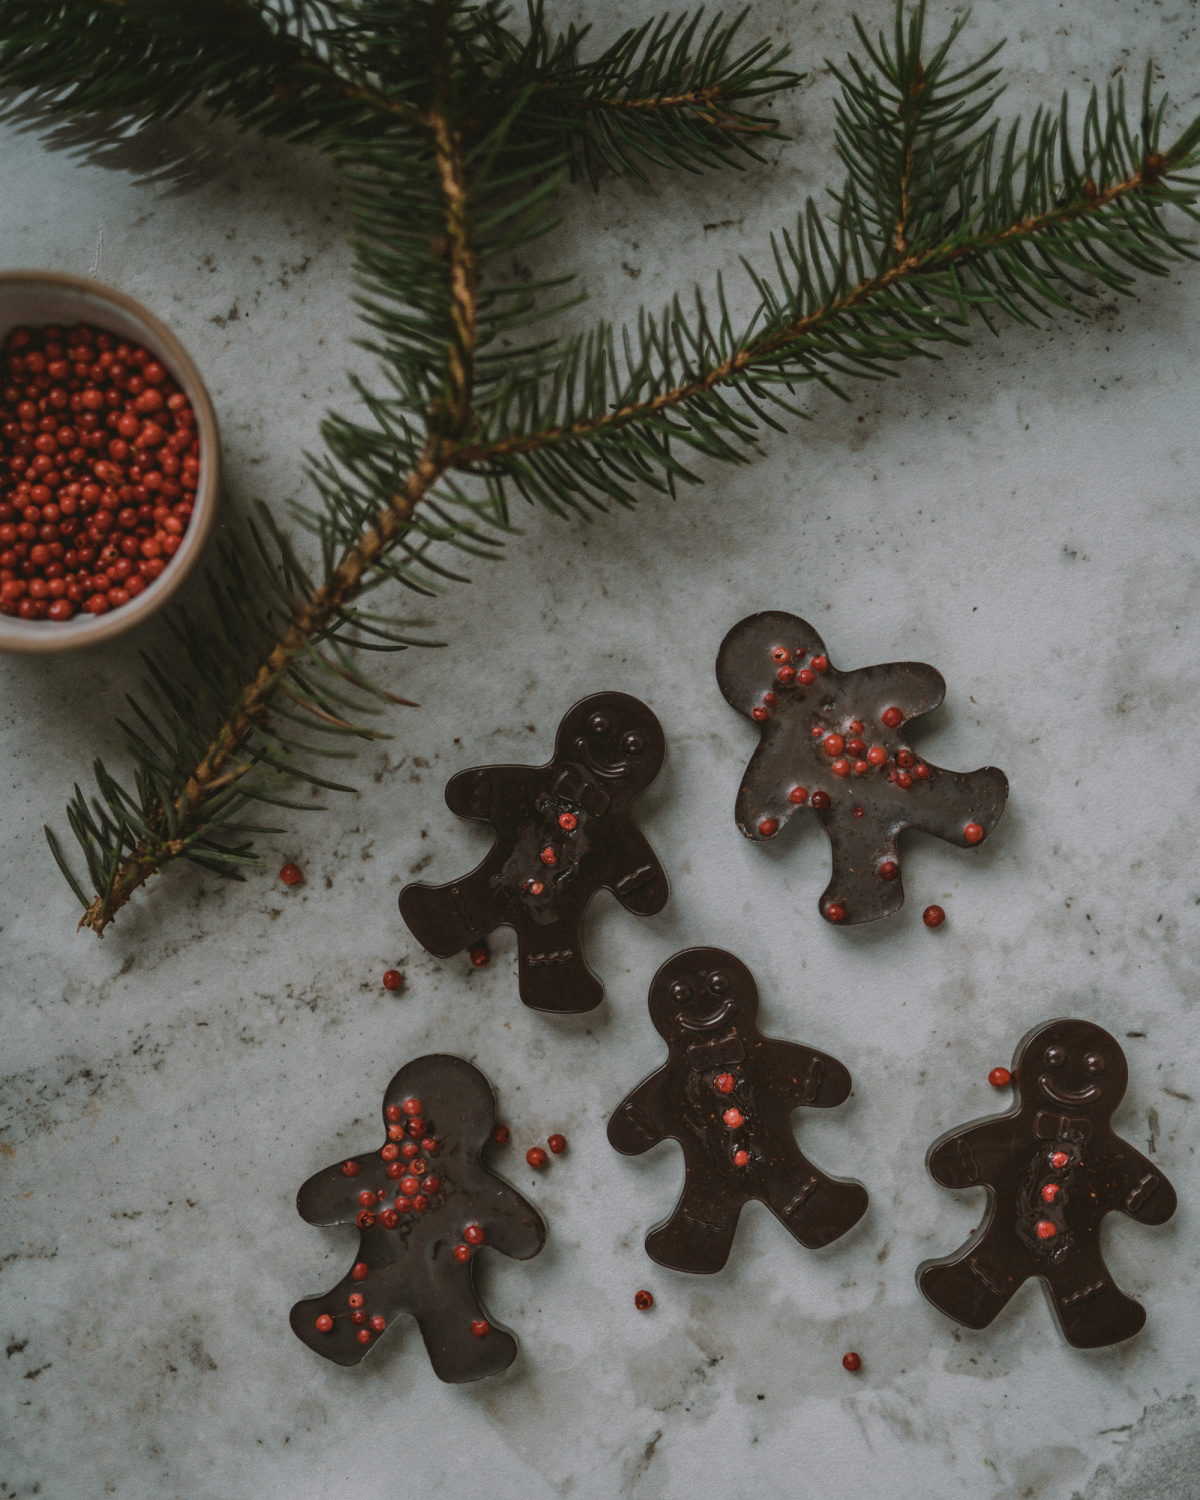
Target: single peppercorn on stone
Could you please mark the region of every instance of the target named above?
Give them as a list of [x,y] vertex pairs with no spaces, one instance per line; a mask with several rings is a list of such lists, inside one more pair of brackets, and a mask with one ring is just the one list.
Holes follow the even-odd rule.
[[551,1152],[556,1155],[561,1154],[566,1150],[567,1144],[566,1138],[562,1134],[556,1133],[548,1137],[547,1144]]
[[489,946],[485,943],[481,942],[470,948],[468,957],[472,966],[476,968],[489,966],[491,957]]
[[648,1290],[643,1289],[635,1292],[634,1302],[635,1308],[640,1311],[646,1311],[653,1307],[654,1303],[654,1299],[652,1295]]
[[548,1159],[547,1154],[541,1147],[533,1147],[528,1150],[526,1154],[527,1163],[533,1168],[540,1169],[546,1165]]
[[850,1372],[857,1372],[861,1367],[862,1361],[858,1353],[850,1351],[843,1356],[842,1363],[844,1368]]
[[279,871],[279,879],[287,885],[292,886],[297,885],[303,881],[303,875],[301,869],[295,863],[285,863]]
[[383,985],[387,990],[395,992],[401,990],[404,984],[404,976],[399,970],[393,969],[388,969],[383,976]]
[[929,928],[936,928],[943,924],[946,918],[944,910],[940,906],[932,905],[925,909],[923,916],[923,923]]

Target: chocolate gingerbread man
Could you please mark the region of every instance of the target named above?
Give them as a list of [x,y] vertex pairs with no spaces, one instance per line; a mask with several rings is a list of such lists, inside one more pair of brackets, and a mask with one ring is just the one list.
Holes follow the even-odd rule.
[[383,1114],[387,1138],[383,1148],[338,1162],[308,1180],[297,1195],[298,1212],[312,1225],[357,1224],[362,1234],[352,1270],[329,1293],[296,1303],[289,1319],[296,1335],[317,1353],[341,1365],[358,1364],[400,1313],[416,1319],[437,1377],[451,1384],[472,1381],[507,1369],[518,1351],[515,1337],[495,1325],[480,1306],[473,1282],[475,1253],[484,1245],[522,1261],[537,1255],[546,1240],[545,1224],[529,1203],[481,1163],[481,1151],[495,1124],[495,1100],[487,1080],[473,1065],[455,1056],[436,1054],[414,1059],[396,1074],[386,1091]]
[[935,709],[945,696],[945,682],[938,670],[922,662],[896,662],[843,671],[833,665],[815,628],[795,615],[772,610],[744,618],[727,633],[715,664],[719,688],[733,708],[759,725],[761,739],[748,764],[736,797],[735,818],[741,833],[756,842],[775,838],[795,814],[811,807],[826,830],[832,850],[832,877],[818,904],[827,921],[848,926],[881,918],[899,909],[904,901],[898,836],[911,827],[965,848],[979,845],[998,824],[1009,792],[1005,774],[994,766],[964,773],[941,769],[911,749],[905,738],[905,724]]
[[1117,1040],[1096,1025],[1082,1020],[1056,1020],[1033,1031],[1019,1045],[1011,1072],[1019,1104],[1010,1114],[980,1120],[940,1138],[929,1151],[926,1165],[936,1181],[949,1188],[985,1187],[988,1191],[989,1209],[982,1227],[952,1256],[922,1264],[917,1273],[919,1287],[933,1305],[960,1324],[977,1330],[988,1326],[1029,1276],[1040,1278],[1067,1341],[1076,1347],[1093,1349],[1136,1335],[1146,1321],[1143,1306],[1117,1289],[1101,1254],[1100,1225],[1107,1212],[1121,1211],[1143,1224],[1162,1224],[1174,1214],[1177,1196],[1161,1170],[1113,1132],[1110,1119],[1126,1090],[1129,1069]]
[[497,838],[482,864],[463,878],[443,886],[415,884],[404,887],[398,900],[403,919],[422,946],[438,957],[449,957],[474,945],[501,924],[517,933],[519,991],[524,1004],[542,1011],[583,1012],[599,1004],[604,988],[587,967],[581,948],[581,920],[593,893],[606,887],[629,912],[649,916],[661,910],[669,895],[668,879],[631,813],[631,801],[653,782],[664,760],[665,742],[661,727],[649,707],[629,695],[608,691],[585,698],[572,707],[559,725],[553,760],[541,767],[497,766],[462,771],[448,782],[445,801],[455,814],[493,825]]
[[837,1059],[804,1046],[764,1036],[757,1030],[758,992],[750,971],[734,955],[712,948],[693,948],[674,955],[656,973],[648,996],[651,1020],[670,1048],[667,1062],[622,1101],[608,1123],[609,1142],[624,1155],[641,1154],[668,1137],[683,1147],[686,1171],[683,1191],[672,1215],[647,1235],[646,1252],[658,1263],[684,1271],[712,1273],[725,1266],[743,1205],[752,1199],[761,1200],[800,1243],[811,1248],[823,1247],[849,1230],[867,1210],[867,1193],[860,1183],[828,1177],[808,1161],[796,1143],[790,1120],[797,1107],[831,1108],[843,1102],[851,1090],[850,1074]]

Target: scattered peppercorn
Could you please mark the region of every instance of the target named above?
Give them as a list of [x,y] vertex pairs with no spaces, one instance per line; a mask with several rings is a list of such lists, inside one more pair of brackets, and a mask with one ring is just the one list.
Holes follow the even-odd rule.
[[648,1290],[643,1289],[635,1292],[634,1302],[635,1308],[640,1311],[646,1311],[653,1307],[654,1303],[654,1299],[652,1295]]
[[487,967],[490,963],[490,950],[486,942],[480,942],[469,949],[469,959],[472,966],[478,968]]
[[1011,1081],[1011,1074],[1009,1069],[1002,1067],[995,1067],[988,1074],[988,1081],[993,1087],[1000,1088],[1008,1086]]
[[390,969],[383,974],[383,984],[386,989],[390,991],[399,991],[404,986],[404,977],[400,970]]
[[542,1149],[538,1147],[533,1147],[528,1150],[526,1154],[526,1159],[528,1164],[535,1169],[539,1169],[545,1166],[548,1160],[547,1153]]
[[547,1145],[553,1154],[561,1154],[566,1150],[567,1144],[566,1139],[562,1134],[556,1133],[548,1137]]
[[850,1372],[857,1372],[861,1367],[862,1361],[858,1353],[850,1351],[843,1356],[842,1364],[845,1369]]
[[302,882],[303,874],[300,868],[293,863],[285,863],[279,871],[279,879],[287,885],[293,886]]
[[924,924],[930,928],[939,927],[945,921],[946,915],[943,909],[936,905],[931,905],[924,910],[923,917]]
[[503,1145],[507,1143],[510,1138],[510,1130],[506,1125],[498,1124],[494,1128],[492,1134],[492,1139],[495,1143]]

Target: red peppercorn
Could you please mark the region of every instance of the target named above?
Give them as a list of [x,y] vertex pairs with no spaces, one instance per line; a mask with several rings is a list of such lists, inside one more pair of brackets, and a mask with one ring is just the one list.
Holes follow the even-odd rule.
[[770,691],[766,691],[763,696],[763,702],[768,708],[776,706],[776,697],[774,693]]
[[850,721],[849,728],[852,735],[859,736],[863,733],[865,727],[863,722],[856,719]]
[[[416,1142],[411,1140],[405,1140],[401,1146],[399,1154],[408,1162],[418,1154],[419,1148]],[[411,1168],[407,1166],[403,1170],[410,1170]]]
[[360,1344],[369,1344],[371,1339],[371,1334],[368,1328],[364,1327],[358,1330],[357,1339]]
[[476,1247],[485,1243],[485,1232],[481,1226],[476,1223],[471,1223],[463,1231],[463,1238],[467,1244]]
[[399,1221],[399,1216],[393,1207],[381,1211],[378,1216],[379,1222],[382,1227],[389,1230],[396,1228]]
[[925,909],[923,916],[924,924],[930,928],[939,927],[945,920],[946,914],[940,906],[932,905]]
[[913,777],[909,772],[901,771],[896,774],[895,781],[896,785],[903,789],[908,789],[912,787],[913,783]]
[[577,819],[574,814],[568,812],[564,812],[559,815],[558,822],[561,828],[569,832],[574,830],[577,826]]
[[554,1154],[561,1154],[566,1150],[567,1144],[566,1139],[562,1134],[555,1133],[548,1137],[547,1144],[550,1150]]
[[365,1302],[364,1294],[357,1292],[349,1294],[348,1301],[348,1305],[352,1308],[361,1308]]
[[830,806],[830,799],[827,793],[822,790],[818,790],[812,793],[810,800],[810,804],[813,809],[821,812]]
[[773,660],[777,663],[788,662],[791,658],[791,654],[787,647],[780,646],[775,648],[772,653]]
[[963,834],[965,839],[968,844],[973,845],[981,841],[985,837],[985,832],[982,826],[974,821],[964,826]]
[[844,1368],[851,1373],[856,1372],[861,1368],[861,1358],[858,1353],[850,1351],[843,1356],[842,1363]]
[[429,1207],[429,1200],[424,1194],[417,1194],[412,1201],[413,1212],[420,1213],[426,1212]]
[[780,668],[777,674],[777,680],[783,684],[790,684],[796,677],[796,669],[792,666],[788,665]]
[[863,775],[867,773],[869,769],[869,765],[867,761],[859,759],[854,764],[854,771],[856,775]]
[[861,807],[858,807],[853,810],[852,816],[855,818],[860,818],[865,816],[865,809]]
[[1008,1086],[1011,1081],[1011,1074],[1009,1069],[1002,1067],[996,1067],[988,1072],[988,1081],[993,1087],[1000,1088]]
[[640,1311],[646,1311],[652,1308],[654,1304],[654,1299],[652,1295],[648,1290],[643,1289],[635,1292],[634,1302],[635,1308]]
[[820,725],[814,725],[810,732],[813,739],[817,739],[821,738],[824,732]]
[[357,1224],[360,1229],[369,1229],[375,1226],[376,1220],[376,1214],[372,1211],[364,1209],[357,1216]]
[[468,957],[472,966],[478,968],[487,967],[490,962],[490,950],[486,942],[480,942],[470,948]]
[[423,1114],[423,1105],[421,1099],[414,1097],[409,1097],[404,1100],[402,1106],[404,1114],[410,1117],[416,1117]]
[[387,1121],[394,1123],[401,1121],[403,1112],[400,1105],[396,1104],[391,1104],[386,1107],[385,1114]]
[[811,657],[811,666],[814,672],[819,673],[823,673],[828,669],[829,663],[825,655],[822,654]]
[[741,1111],[735,1107],[731,1107],[723,1113],[723,1121],[727,1128],[732,1129],[739,1129],[744,1122],[744,1117]]
[[317,1330],[326,1333],[332,1330],[333,1326],[333,1319],[328,1313],[323,1313],[316,1318],[315,1323]]
[[878,872],[881,878],[888,882],[893,881],[898,878],[899,872],[899,867],[897,862],[888,860],[881,863],[878,868]]
[[477,1338],[482,1338],[487,1336],[490,1330],[490,1326],[485,1319],[472,1320],[471,1327],[471,1334]]
[[725,1072],[717,1074],[713,1081],[714,1086],[718,1092],[725,1094],[732,1092],[735,1086],[735,1080],[732,1074]]
[[510,1138],[510,1130],[506,1125],[498,1124],[494,1128],[492,1134],[492,1139],[495,1143],[503,1145],[507,1143]]
[[1047,1220],[1042,1220],[1037,1223],[1035,1227],[1035,1231],[1039,1239],[1046,1240],[1054,1237],[1057,1232],[1056,1226],[1051,1222]]
[[824,910],[824,914],[827,920],[833,923],[840,923],[845,919],[846,911],[844,907],[839,903],[829,903]]
[[440,1179],[435,1176],[431,1175],[424,1178],[421,1185],[424,1193],[430,1196],[436,1195],[439,1191],[441,1186]]
[[870,764],[874,766],[881,766],[886,763],[888,757],[885,749],[880,746],[872,746],[867,753],[867,759]]
[[547,1153],[539,1147],[533,1147],[528,1150],[526,1154],[526,1161],[532,1168],[539,1169],[545,1166],[548,1160]]
[[370,1319],[370,1327],[374,1332],[379,1333],[383,1331],[386,1327],[386,1321],[384,1317],[377,1314]]
[[823,747],[826,755],[832,758],[841,755],[845,747],[845,740],[840,734],[830,734],[825,738]]
[[761,820],[758,826],[758,831],[761,836],[766,837],[772,837],[777,831],[779,826],[777,820],[768,817]]
[[403,1178],[400,1183],[401,1192],[410,1196],[415,1194],[419,1191],[420,1185],[419,1179],[415,1176],[410,1175]]
[[848,754],[856,758],[862,758],[867,753],[867,746],[865,741],[860,738],[855,737],[848,740],[846,744],[846,750]]
[[751,717],[758,722],[766,722],[770,717],[768,709],[760,705],[757,705],[751,709]]
[[558,857],[554,849],[550,845],[542,848],[539,856],[542,863],[551,867],[556,866],[558,862]]
[[358,1201],[361,1207],[373,1207],[377,1200],[375,1192],[371,1190],[364,1190],[358,1194]]
[[386,989],[390,991],[398,991],[403,987],[404,981],[404,977],[400,970],[390,969],[384,972],[383,979],[383,984]]
[[471,1257],[471,1251],[469,1246],[465,1244],[459,1244],[454,1247],[452,1253],[455,1260],[460,1263],[465,1263],[469,1261]]
[[740,1148],[734,1151],[733,1160],[736,1166],[742,1167],[747,1165],[750,1159],[748,1151],[742,1148]]
[[844,758],[839,758],[833,762],[831,768],[834,774],[843,778],[849,776],[851,772],[851,765],[850,761]]
[[420,1145],[421,1150],[429,1154],[435,1154],[438,1150],[438,1141],[433,1137],[427,1136],[422,1138]]
[[399,1154],[399,1149],[397,1145],[393,1143],[389,1143],[382,1148],[380,1155],[383,1160],[389,1162],[394,1162]]
[[1054,1183],[1050,1183],[1043,1186],[1041,1193],[1042,1198],[1046,1203],[1051,1204],[1057,1199],[1060,1193],[1061,1189],[1059,1185]]
[[911,769],[915,764],[915,757],[913,753],[906,748],[898,750],[895,758],[898,766],[904,769]]
[[1050,1163],[1056,1170],[1060,1170],[1068,1164],[1069,1158],[1067,1153],[1060,1151],[1053,1151],[1050,1157]]
[[369,1266],[363,1262],[358,1262],[353,1266],[351,1274],[353,1279],[357,1281],[365,1280],[369,1275]]
[[360,1170],[360,1163],[354,1160],[347,1160],[342,1167],[342,1171],[345,1176],[350,1177],[357,1176]]
[[301,869],[293,863],[287,863],[280,868],[279,879],[287,885],[292,886],[299,884],[304,879]]
[[414,1138],[420,1137],[424,1135],[426,1126],[424,1120],[418,1117],[414,1117],[407,1121],[406,1128],[410,1136]]
[[815,681],[815,675],[813,671],[808,668],[804,668],[798,671],[797,676],[798,681],[805,686],[810,685]]
[[881,715],[881,720],[884,725],[889,728],[897,728],[903,721],[904,716],[902,710],[898,707],[893,706],[884,710]]
[[350,1318],[351,1323],[356,1326],[366,1326],[369,1320],[369,1314],[361,1310],[357,1310],[351,1313]]
[[405,1195],[398,1195],[394,1202],[394,1206],[398,1213],[410,1213],[413,1208],[412,1199]]
[[806,788],[802,786],[794,786],[789,793],[789,800],[794,804],[801,805],[808,799],[808,792]]

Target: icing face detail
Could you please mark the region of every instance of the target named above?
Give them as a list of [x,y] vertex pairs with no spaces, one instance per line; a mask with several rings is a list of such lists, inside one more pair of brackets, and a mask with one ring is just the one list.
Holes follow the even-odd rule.
[[1051,1105],[1063,1111],[1086,1110],[1101,1104],[1107,1111],[1114,1109],[1125,1091],[1127,1072],[1123,1056],[1113,1039],[1091,1023],[1078,1021],[1069,1023],[1051,1023],[1029,1038],[1022,1047],[1017,1070],[1024,1098],[1041,1101],[1038,1107]]
[[[758,1003],[757,990],[750,972],[733,956],[709,949],[686,952],[669,961],[657,977],[650,996],[651,1017],[660,1034],[667,1038],[695,1039],[696,1033],[715,1032],[734,1025],[743,1026],[753,1025]],[[713,965],[713,958],[720,958],[720,967]]]

